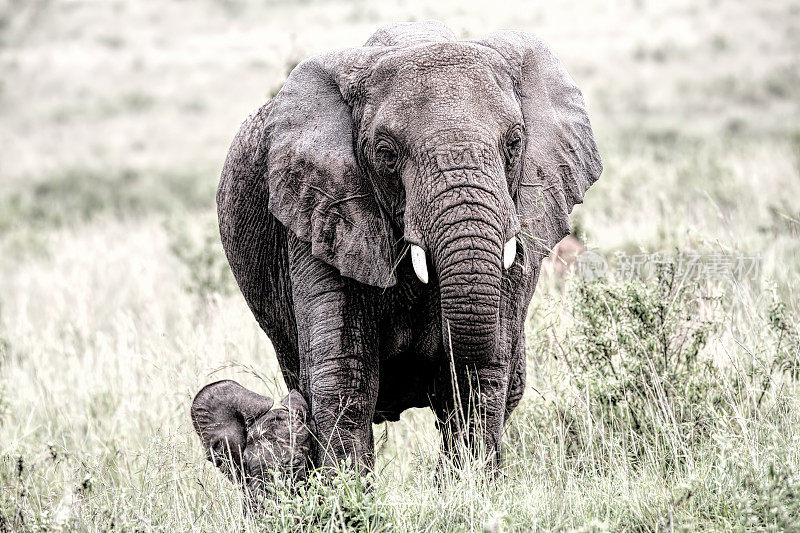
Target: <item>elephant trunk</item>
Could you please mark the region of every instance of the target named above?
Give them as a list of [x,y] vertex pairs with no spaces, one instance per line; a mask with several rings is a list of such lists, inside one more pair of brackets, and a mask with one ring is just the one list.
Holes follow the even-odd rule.
[[[456,201],[442,209],[431,224],[432,229],[429,238],[433,263],[439,279],[443,336],[444,344],[457,363],[486,363],[497,350],[499,339],[501,284],[505,236],[508,230],[508,222],[500,216],[501,209],[494,196],[481,189],[465,186],[456,197]],[[462,201],[464,197],[471,198],[469,202]]]

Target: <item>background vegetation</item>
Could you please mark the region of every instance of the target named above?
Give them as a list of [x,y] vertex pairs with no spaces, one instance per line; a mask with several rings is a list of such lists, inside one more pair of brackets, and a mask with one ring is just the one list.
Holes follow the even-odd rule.
[[[377,3],[337,0],[300,2],[231,0],[184,2],[7,0],[0,3],[0,475],[0,530],[99,530],[407,530],[788,530],[800,528],[800,406],[798,400],[798,291],[800,275],[800,5],[791,0],[760,2],[740,0],[525,3],[400,0]],[[758,275],[685,277],[669,260],[643,280],[615,276],[599,281],[543,281],[529,313],[528,391],[505,431],[505,466],[499,479],[487,479],[473,464],[435,481],[438,442],[430,411],[412,410],[391,426],[378,426],[378,466],[367,494],[345,475],[333,487],[312,481],[297,494],[277,490],[264,518],[241,515],[242,497],[204,460],[187,415],[192,395],[207,381],[230,377],[265,393],[283,395],[274,355],[233,284],[218,243],[212,197],[228,144],[243,118],[277,90],[292,65],[315,52],[360,44],[383,22],[431,18],[444,20],[463,38],[511,27],[535,32],[551,42],[584,92],[607,170],[574,214],[581,238],[602,254],[653,252],[760,257]]]

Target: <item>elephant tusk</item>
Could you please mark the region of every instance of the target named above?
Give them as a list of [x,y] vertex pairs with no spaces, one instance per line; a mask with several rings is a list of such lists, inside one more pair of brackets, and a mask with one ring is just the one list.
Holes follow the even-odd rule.
[[411,256],[413,268],[416,275],[423,284],[428,284],[428,274],[425,251],[420,247],[416,245],[411,245]]
[[505,243],[504,247],[503,256],[503,268],[508,269],[512,266],[516,256],[516,237],[512,237],[509,241]]

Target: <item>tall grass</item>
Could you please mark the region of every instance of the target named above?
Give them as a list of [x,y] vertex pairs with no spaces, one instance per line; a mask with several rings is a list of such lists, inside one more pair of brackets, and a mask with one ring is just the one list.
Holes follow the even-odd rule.
[[[52,289],[36,269],[18,270],[12,283],[25,289],[3,307],[3,399],[0,516],[8,528],[150,529],[337,530],[358,525],[358,530],[500,530],[577,528],[602,529],[740,528],[789,529],[796,527],[798,478],[797,311],[768,289],[769,298],[757,298],[759,283],[740,285],[738,298],[724,280],[709,280],[701,286],[664,286],[664,280],[571,282],[566,293],[545,282],[532,307],[529,323],[528,391],[505,431],[503,464],[499,477],[488,476],[480,461],[440,465],[438,436],[429,412],[414,409],[393,425],[376,427],[378,460],[370,491],[361,491],[364,480],[345,474],[332,485],[311,480],[298,491],[279,486],[265,506],[266,514],[244,514],[245,498],[205,459],[187,417],[191,395],[214,374],[233,375],[253,388],[279,395],[273,355],[236,294],[199,298],[186,286],[161,286],[163,278],[203,279],[190,274],[179,257],[167,261],[170,244],[161,225],[139,229],[139,240],[162,234],[155,251],[145,252],[123,291],[110,273],[120,267],[134,238],[105,250],[105,239],[89,240],[68,236],[81,250],[63,251],[54,246],[66,236],[54,236],[46,266],[64,271],[59,298],[47,299]],[[94,284],[94,294],[113,298],[80,304],[86,283]],[[671,294],[672,309],[664,316],[664,294]],[[112,235],[124,228],[115,223],[106,228]],[[666,347],[670,359],[665,367],[660,361]],[[169,307],[152,306],[164,298]]]

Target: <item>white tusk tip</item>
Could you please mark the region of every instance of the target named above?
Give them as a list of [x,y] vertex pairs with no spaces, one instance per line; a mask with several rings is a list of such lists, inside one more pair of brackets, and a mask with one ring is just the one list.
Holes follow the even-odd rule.
[[509,241],[505,243],[503,253],[503,268],[508,269],[512,266],[516,256],[516,237],[512,237]]
[[411,245],[411,256],[413,269],[419,280],[424,284],[428,284],[428,274],[425,251],[420,247],[416,245]]

